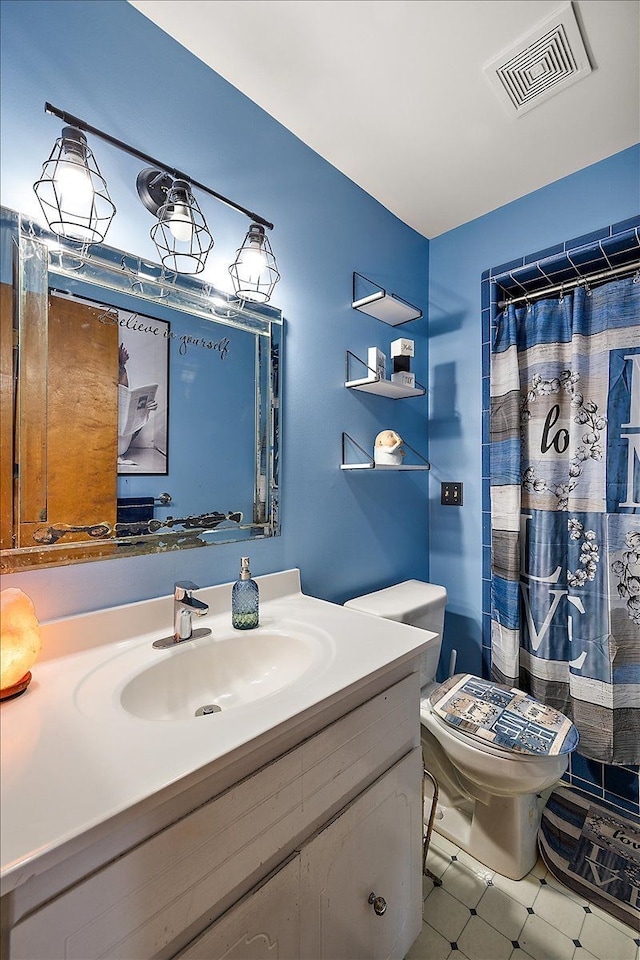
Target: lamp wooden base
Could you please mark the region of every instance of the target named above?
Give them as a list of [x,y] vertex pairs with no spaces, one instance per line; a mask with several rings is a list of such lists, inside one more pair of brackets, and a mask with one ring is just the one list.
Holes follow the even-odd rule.
[[25,691],[32,679],[32,673],[29,671],[16,683],[6,688],[0,690],[0,702],[17,696]]

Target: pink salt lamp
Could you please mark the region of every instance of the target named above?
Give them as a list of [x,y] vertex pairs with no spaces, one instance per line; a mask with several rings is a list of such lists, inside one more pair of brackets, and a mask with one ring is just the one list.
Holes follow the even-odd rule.
[[31,599],[22,590],[15,588],[8,588],[0,592],[0,699],[4,700],[21,692],[26,688],[31,679],[30,669],[36,659],[41,648],[40,628]]

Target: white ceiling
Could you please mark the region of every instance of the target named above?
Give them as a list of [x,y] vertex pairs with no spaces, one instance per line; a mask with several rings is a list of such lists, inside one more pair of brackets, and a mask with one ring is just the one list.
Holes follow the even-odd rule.
[[573,4],[594,72],[522,116],[508,116],[482,71],[489,62],[564,4],[561,0],[251,0],[129,0],[138,9],[406,223],[429,239],[640,141],[640,2],[636,0],[580,0]]

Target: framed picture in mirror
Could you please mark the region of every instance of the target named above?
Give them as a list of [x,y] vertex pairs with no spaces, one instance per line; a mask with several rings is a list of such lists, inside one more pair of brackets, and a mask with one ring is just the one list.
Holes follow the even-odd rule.
[[70,297],[65,291],[50,289],[49,328],[57,324],[61,327],[76,329],[80,338],[98,324],[116,329],[118,345],[117,395],[117,475],[139,474],[144,475],[168,475],[169,349],[171,326],[169,322],[77,296]]
[[108,313],[115,314],[119,329],[118,414],[118,474],[168,475],[169,361],[169,347],[170,325],[168,321],[152,320],[112,308]]

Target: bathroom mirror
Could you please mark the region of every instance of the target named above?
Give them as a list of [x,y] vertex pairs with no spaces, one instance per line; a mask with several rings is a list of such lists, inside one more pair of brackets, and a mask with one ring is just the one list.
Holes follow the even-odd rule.
[[278,309],[237,303],[199,278],[166,273],[160,266],[104,245],[82,248],[66,243],[17,213],[2,208],[0,277],[1,397],[0,555],[2,572],[100,559],[146,554],[278,535],[279,382],[281,373],[283,320]]

